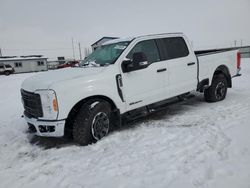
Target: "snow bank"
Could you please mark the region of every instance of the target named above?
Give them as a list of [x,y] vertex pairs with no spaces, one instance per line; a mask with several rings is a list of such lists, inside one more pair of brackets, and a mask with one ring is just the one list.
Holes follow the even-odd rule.
[[229,90],[227,98],[223,101],[218,103],[205,103],[201,94],[197,94],[194,98],[168,107],[164,112],[159,112],[144,119],[131,124],[121,130],[114,132],[99,142],[85,147],[80,147],[60,139],[36,139],[26,133],[26,122],[21,118],[22,112],[20,89],[21,81],[35,73],[12,75],[8,77],[0,75],[0,183],[0,187],[70,187],[181,187],[219,187],[250,187],[250,128],[249,124],[250,104],[250,59],[242,61],[242,76],[233,79],[233,88]]

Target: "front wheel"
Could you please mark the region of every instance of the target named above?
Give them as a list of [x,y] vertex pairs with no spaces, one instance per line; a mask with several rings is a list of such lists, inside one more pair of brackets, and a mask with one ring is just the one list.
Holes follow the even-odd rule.
[[215,102],[220,101],[225,99],[227,92],[228,84],[226,79],[224,75],[222,74],[218,74],[220,75],[215,75],[212,81],[212,82],[211,86],[204,91],[204,95],[205,101],[210,102]]
[[83,104],[83,105],[77,115],[73,125],[73,137],[75,141],[81,145],[87,145],[95,142],[101,139],[108,134],[111,125],[109,124],[111,123],[110,118],[111,108],[109,103],[103,100],[91,100]]

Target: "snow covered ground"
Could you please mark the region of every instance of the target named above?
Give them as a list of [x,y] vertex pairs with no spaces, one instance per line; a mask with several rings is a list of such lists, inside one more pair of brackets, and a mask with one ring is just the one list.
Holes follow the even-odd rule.
[[189,100],[171,105],[163,112],[155,114],[131,124],[127,127],[114,132],[99,142],[95,144],[84,147],[77,146],[72,143],[66,142],[61,139],[38,139],[26,134],[26,122],[21,117],[23,109],[20,100],[20,85],[23,80],[36,73],[21,74],[8,76],[0,76],[0,187],[49,187],[116,187],[166,187],[170,188],[180,187],[231,188],[250,188],[250,59],[244,59],[242,63],[242,76],[233,79],[233,88],[229,89],[227,97],[224,101],[216,103],[205,103],[202,95],[198,94]]

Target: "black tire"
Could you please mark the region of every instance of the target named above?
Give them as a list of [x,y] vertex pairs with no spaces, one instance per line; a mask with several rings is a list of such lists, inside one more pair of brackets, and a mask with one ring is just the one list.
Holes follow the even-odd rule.
[[74,141],[81,145],[87,145],[95,142],[99,140],[108,134],[111,125],[110,124],[111,120],[110,122],[111,107],[109,103],[103,100],[90,100],[84,104],[83,104],[78,113],[76,116],[73,126],[73,137]]
[[4,73],[6,76],[10,75],[10,72],[9,71],[5,71]]
[[217,74],[219,75],[215,75],[212,81],[211,87],[210,85],[209,88],[205,89],[204,94],[205,101],[210,102],[215,102],[220,101],[225,99],[227,92],[228,85],[226,77],[222,74]]

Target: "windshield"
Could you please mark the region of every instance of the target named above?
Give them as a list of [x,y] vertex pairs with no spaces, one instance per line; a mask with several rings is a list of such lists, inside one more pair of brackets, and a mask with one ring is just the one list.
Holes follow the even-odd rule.
[[94,51],[87,57],[82,61],[81,60],[80,66],[84,66],[88,65],[95,66],[102,66],[111,64],[115,63],[115,62],[121,54],[126,48],[130,42],[128,41],[122,41],[124,42],[112,43],[114,44],[103,45],[99,47]]

